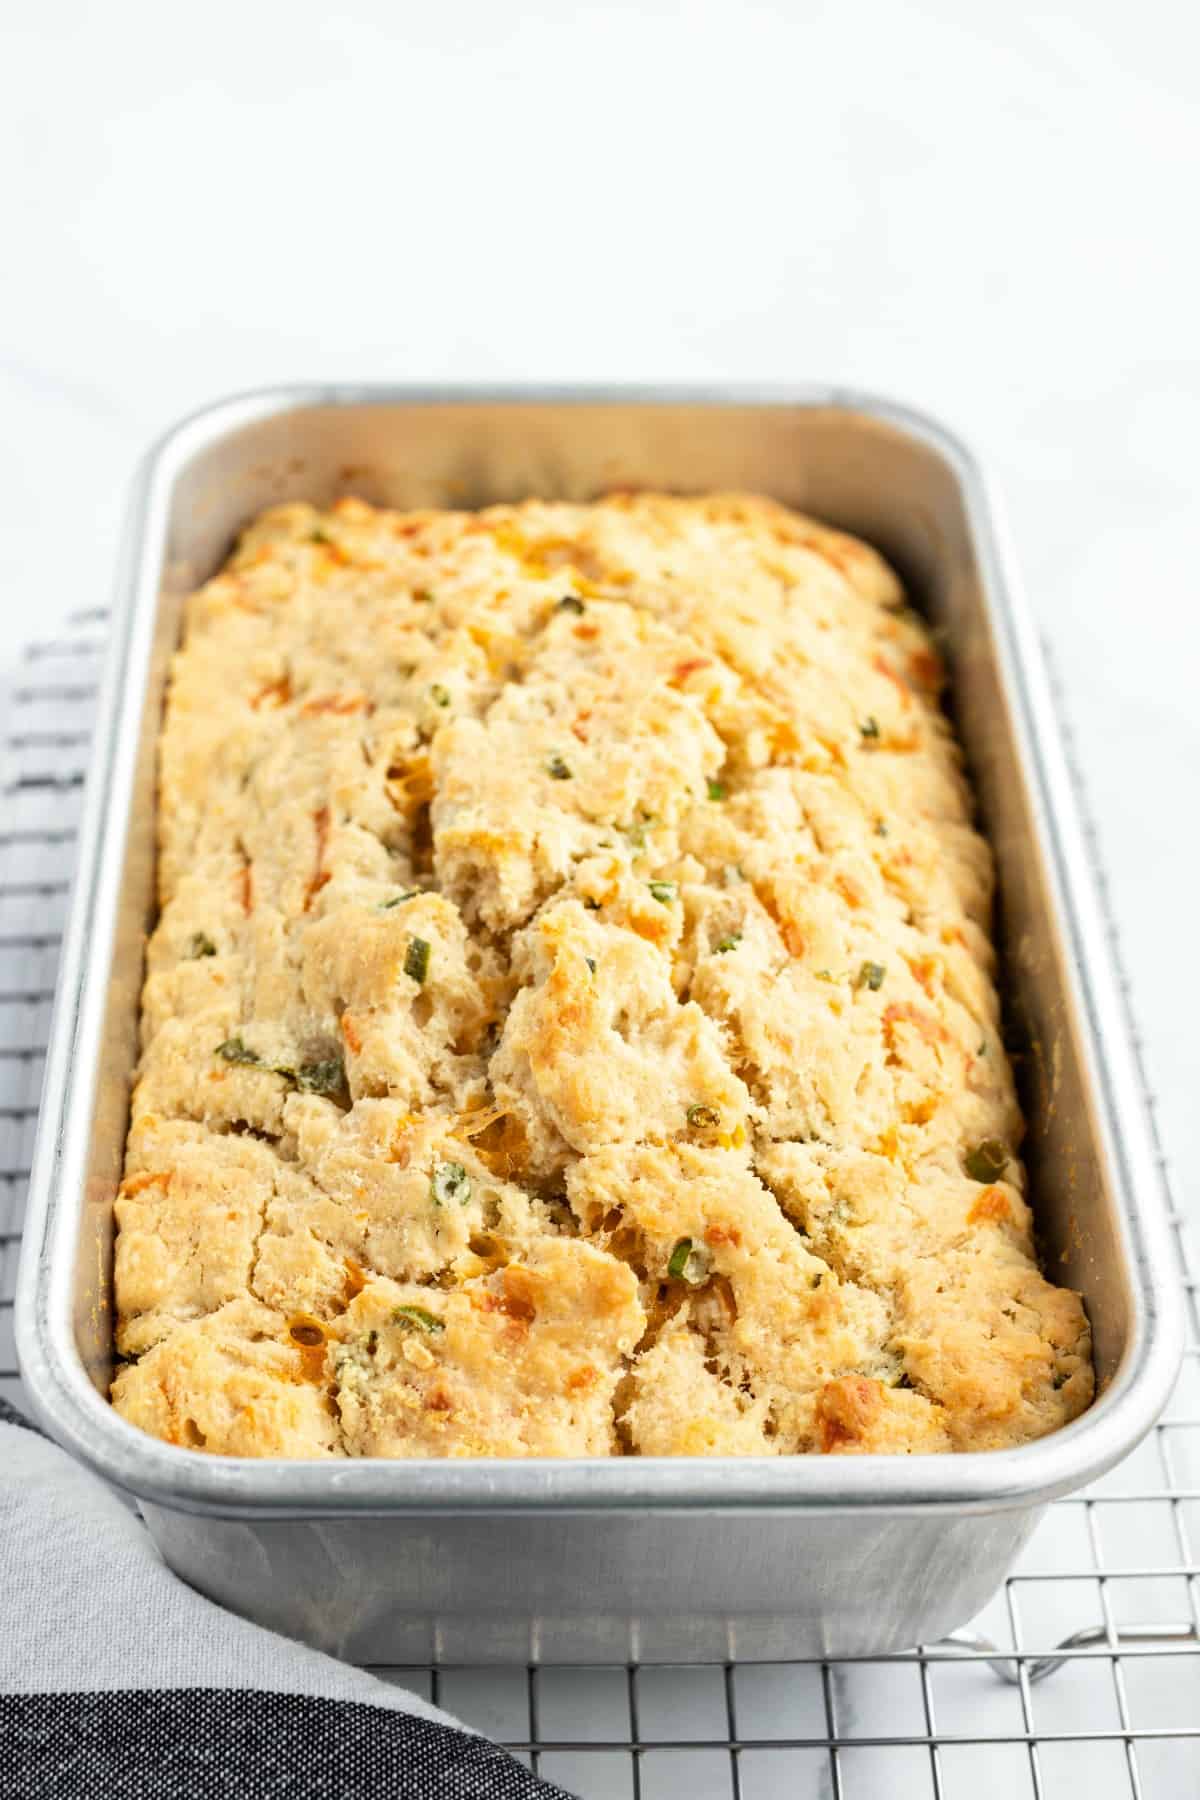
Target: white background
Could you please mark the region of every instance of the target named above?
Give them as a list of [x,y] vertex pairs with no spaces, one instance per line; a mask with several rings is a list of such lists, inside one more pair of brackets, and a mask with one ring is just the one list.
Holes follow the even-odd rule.
[[137,455],[178,414],[227,391],[296,378],[847,381],[940,413],[982,453],[1006,497],[1033,607],[1062,669],[1184,1194],[1200,1165],[1198,1118],[1200,797],[1198,417],[1200,30],[1194,5],[1140,4],[679,5],[328,4],[0,2],[0,658],[62,613],[106,597],[125,490]]

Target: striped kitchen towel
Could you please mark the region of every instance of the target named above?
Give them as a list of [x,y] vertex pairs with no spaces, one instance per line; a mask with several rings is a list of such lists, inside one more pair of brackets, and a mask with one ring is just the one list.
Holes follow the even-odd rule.
[[0,1399],[0,1792],[6,1800],[556,1800],[567,1800],[563,1789],[537,1778],[516,1759],[410,1693],[222,1611],[167,1570],[136,1514],[113,1491],[78,1465]]

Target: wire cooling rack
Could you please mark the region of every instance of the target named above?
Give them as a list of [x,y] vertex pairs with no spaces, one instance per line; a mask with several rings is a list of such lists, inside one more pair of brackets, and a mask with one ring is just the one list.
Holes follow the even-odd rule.
[[[988,1800],[1185,1800],[1200,1795],[1200,1274],[1188,1218],[1172,1204],[1171,1220],[1189,1317],[1189,1341],[1179,1385],[1163,1419],[1134,1454],[1089,1490],[1051,1506],[1014,1572],[983,1614],[954,1639],[888,1657],[741,1665],[379,1669],[508,1745],[543,1774],[591,1800]],[[75,614],[56,639],[30,646],[5,695],[3,806],[0,812],[0,1392],[21,1404],[13,1341],[12,1294],[61,932],[68,894],[106,614]]]

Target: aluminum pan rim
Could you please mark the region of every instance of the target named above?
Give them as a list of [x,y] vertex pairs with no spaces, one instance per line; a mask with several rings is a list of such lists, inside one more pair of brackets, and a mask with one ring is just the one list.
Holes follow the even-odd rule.
[[[138,1497],[176,1510],[253,1518],[487,1511],[709,1509],[901,1512],[988,1510],[1039,1505],[1089,1481],[1125,1454],[1147,1431],[1168,1397],[1184,1341],[1182,1305],[1167,1268],[1163,1181],[1152,1150],[1127,1017],[1108,966],[1104,928],[1036,637],[1021,604],[993,498],[976,459],[954,435],[925,413],[855,390],[838,387],[436,387],[299,384],[232,396],[191,414],[160,438],[139,469],[125,532],[114,599],[114,630],[97,713],[96,742],[103,753],[91,769],[81,826],[78,869],[52,1021],[17,1297],[16,1329],[19,1360],[36,1412],[53,1436],[94,1470]],[[981,567],[1007,695],[1020,725],[1020,751],[1048,862],[1056,909],[1071,956],[1087,1068],[1098,1098],[1132,1276],[1134,1329],[1115,1377],[1087,1413],[1056,1434],[1016,1449],[913,1457],[639,1458],[351,1461],[219,1458],[165,1444],[121,1419],[93,1387],[74,1348],[70,1322],[74,1208],[59,1196],[83,1164],[104,988],[102,961],[90,963],[87,947],[111,941],[119,874],[102,856],[103,843],[124,830],[131,793],[132,734],[119,730],[133,676],[143,673],[155,614],[171,486],[191,457],[233,430],[284,413],[322,407],[389,406],[626,406],[832,410],[862,415],[918,439],[951,467],[962,494]]]

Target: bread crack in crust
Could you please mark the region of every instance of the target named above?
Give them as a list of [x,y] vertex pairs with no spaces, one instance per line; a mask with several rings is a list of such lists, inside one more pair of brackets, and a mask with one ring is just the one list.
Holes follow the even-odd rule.
[[143,1050],[117,1212],[118,1410],[167,1441],[216,1453],[297,1457],[908,1453],[1010,1446],[1054,1430],[1087,1407],[1094,1385],[1082,1302],[1038,1272],[1020,1154],[1022,1122],[1002,1041],[988,928],[993,874],[940,697],[941,662],[890,570],[867,546],[759,497],[622,494],[588,506],[531,502],[472,513],[380,511],[356,500],[274,508],[246,530],[226,568],[190,599],[161,741],[159,901],[142,1002]]

